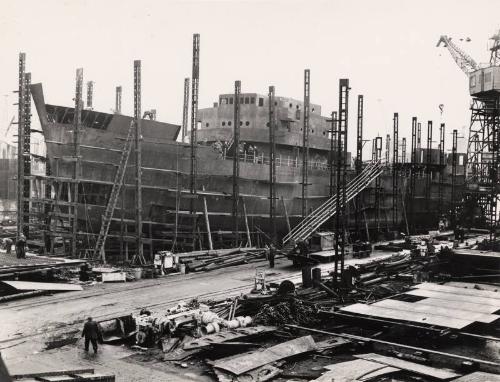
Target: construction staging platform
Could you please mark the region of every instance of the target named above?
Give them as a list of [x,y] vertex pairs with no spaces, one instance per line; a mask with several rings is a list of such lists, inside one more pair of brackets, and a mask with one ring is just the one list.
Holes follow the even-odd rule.
[[25,258],[17,258],[15,252],[8,254],[4,251],[0,251],[0,279],[12,278],[16,275],[35,273],[49,270],[55,268],[73,267],[82,265],[87,261],[78,259],[71,259],[41,256],[30,253],[27,253]]
[[405,293],[404,295],[422,297],[422,299],[415,302],[409,302],[393,299],[386,299],[370,304],[364,304],[358,303],[341,308],[341,312],[359,315],[434,326],[445,328],[461,330],[475,323],[486,324],[492,324],[499,321],[500,317],[496,312],[500,310],[500,292],[488,290],[466,288],[452,283],[446,284],[423,283],[415,286],[415,288]]

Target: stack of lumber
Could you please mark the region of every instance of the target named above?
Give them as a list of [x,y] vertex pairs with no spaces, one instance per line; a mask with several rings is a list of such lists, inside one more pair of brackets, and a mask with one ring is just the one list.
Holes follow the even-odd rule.
[[205,251],[199,251],[175,254],[178,256],[180,262],[185,264],[188,269],[193,272],[208,271],[247,263],[265,258],[266,253],[266,249],[248,248],[232,248],[234,249],[229,249]]

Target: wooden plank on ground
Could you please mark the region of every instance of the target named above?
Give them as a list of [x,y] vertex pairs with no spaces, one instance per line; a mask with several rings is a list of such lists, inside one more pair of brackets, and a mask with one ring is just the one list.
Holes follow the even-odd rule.
[[358,380],[358,378],[368,379],[387,374],[399,371],[400,369],[383,365],[379,363],[360,359],[324,366],[328,371],[318,378],[310,382],[329,382],[333,381],[338,382],[349,382]]
[[[500,310],[500,300],[490,298],[470,296],[454,294],[422,289],[414,289],[406,292],[406,294],[424,297],[434,298],[446,301],[455,301],[488,305],[495,307]],[[445,304],[445,302],[442,303]]]
[[[475,303],[464,302],[456,301],[446,301],[446,306],[452,308],[464,310],[472,312],[475,312],[489,314],[496,312],[498,310],[495,306],[487,305],[483,305]],[[423,299],[418,301],[414,304],[420,304],[441,307],[444,305],[444,301],[442,299],[428,298]]]
[[374,353],[355,355],[355,357],[379,363],[385,365],[395,367],[400,369],[409,371],[413,372],[417,374],[429,376],[437,379],[446,380],[454,378],[461,376],[460,375],[451,370],[442,368],[437,368],[412,362],[404,360],[398,358],[390,357]]
[[432,283],[423,283],[415,286],[416,288],[430,290],[447,293],[451,293],[461,295],[490,298],[496,299],[500,300],[500,293],[498,292],[466,288],[449,285],[443,285]]
[[316,348],[316,344],[311,336],[305,336],[273,346],[264,350],[245,354],[235,358],[218,360],[214,365],[215,368],[226,370],[236,375],[239,375],[267,364],[286,358],[303,353],[315,350]]
[[483,372],[475,372],[470,374],[469,374],[453,380],[453,382],[500,382],[500,375]]
[[39,290],[62,291],[81,291],[83,290],[82,286],[76,284],[60,283],[46,283],[38,282],[16,281],[2,281],[2,283],[6,284],[18,290]]
[[479,313],[454,308],[447,306],[438,306],[426,305],[423,303],[419,304],[390,299],[385,299],[371,305],[374,306],[408,311],[413,311],[417,312],[456,318],[476,321],[486,323],[491,323],[500,318],[500,316],[491,314]]
[[398,320],[418,323],[456,329],[462,329],[475,321],[428,314],[420,313],[412,311],[405,311],[387,308],[377,307],[377,306],[358,303],[341,308],[341,311],[357,314],[377,317],[381,317],[394,320]]

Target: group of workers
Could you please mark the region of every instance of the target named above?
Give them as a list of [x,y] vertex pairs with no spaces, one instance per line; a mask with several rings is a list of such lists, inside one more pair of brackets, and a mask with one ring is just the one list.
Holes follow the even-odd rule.
[[[26,256],[26,238],[24,234],[21,234],[18,239],[15,243],[16,257],[19,258],[25,258]],[[3,239],[2,240],[2,248],[5,249],[6,253],[9,254],[11,253],[13,244],[14,244],[14,240],[8,237]]]

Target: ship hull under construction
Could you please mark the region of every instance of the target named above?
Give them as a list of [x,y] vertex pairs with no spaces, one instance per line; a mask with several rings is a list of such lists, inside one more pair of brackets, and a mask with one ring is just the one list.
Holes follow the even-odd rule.
[[[190,193],[190,144],[176,142],[181,126],[144,119],[142,123],[142,165],[143,235],[151,253],[164,249],[188,250],[207,244],[207,219],[211,227],[213,245],[223,247],[233,238],[232,208],[232,181],[233,161],[209,145],[196,145],[197,176],[196,181],[197,195],[194,199]],[[101,113],[85,109],[82,115],[82,131],[80,139],[80,160],[78,214],[78,232],[82,238],[82,248],[91,249],[101,226],[101,217],[107,204],[122,150],[132,118],[124,115]],[[30,88],[44,134],[51,174],[44,179],[39,176],[37,190],[47,190],[40,198],[46,197],[54,200],[48,209],[44,207],[45,216],[52,216],[42,226],[45,236],[64,236],[65,225],[61,217],[72,198],[69,189],[75,170],[73,132],[73,108],[45,104],[41,83]],[[269,228],[269,166],[265,159],[261,160],[241,160],[239,184],[240,192],[239,226],[241,241],[247,243],[249,236],[254,245],[262,245]],[[300,220],[302,208],[301,166],[290,162],[278,164],[276,181],[277,209],[277,233],[282,236]],[[134,252],[135,194],[135,170],[134,155],[130,155],[121,194],[114,212],[109,237],[123,237],[121,241],[108,240],[107,251],[118,257],[119,249],[113,242],[125,242],[128,250]],[[390,209],[392,205],[390,171],[381,175],[378,215],[373,206],[373,187],[367,188],[361,196],[363,216],[362,232],[391,226],[392,220]],[[310,212],[328,199],[330,192],[330,173],[327,167],[316,166],[308,170],[309,181],[307,207]],[[435,197],[423,200],[425,179],[416,179],[417,197],[413,199],[413,214],[426,218],[430,212],[435,215],[438,202]],[[408,207],[403,207],[405,197],[400,194],[398,219],[403,230]],[[445,182],[443,190],[443,210],[449,206],[450,184]],[[353,206],[349,206],[350,222],[354,223]],[[406,186],[404,178],[399,185],[403,193]],[[437,195],[437,185],[431,187],[433,196]],[[193,204],[195,215],[189,213]],[[52,187],[43,187],[46,182]]]

